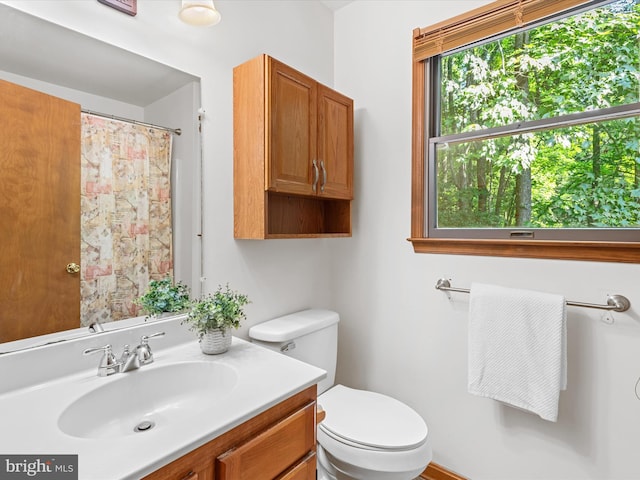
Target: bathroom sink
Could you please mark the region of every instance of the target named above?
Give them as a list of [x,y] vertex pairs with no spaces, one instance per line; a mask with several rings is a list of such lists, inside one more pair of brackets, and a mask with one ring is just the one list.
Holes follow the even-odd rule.
[[84,438],[109,438],[133,435],[149,435],[168,426],[177,427],[182,422],[192,419],[215,407],[216,402],[227,397],[234,389],[237,384],[237,372],[227,365],[209,361],[192,361],[144,367],[106,379],[107,383],[88,392],[76,399],[64,409],[58,420],[60,430],[70,436]]

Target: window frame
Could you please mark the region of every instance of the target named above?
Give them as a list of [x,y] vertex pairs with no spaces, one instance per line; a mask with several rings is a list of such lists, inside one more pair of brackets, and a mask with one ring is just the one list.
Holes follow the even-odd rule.
[[469,238],[429,237],[427,221],[428,215],[428,189],[433,187],[434,179],[429,178],[426,152],[430,148],[428,131],[431,111],[436,103],[426,92],[430,74],[428,70],[429,58],[506,32],[514,28],[525,28],[541,21],[548,17],[573,8],[602,4],[602,0],[499,0],[430,27],[413,30],[412,95],[412,153],[411,236],[408,240],[412,243],[416,253],[431,253],[577,260],[640,263],[640,241],[600,241],[523,239]]

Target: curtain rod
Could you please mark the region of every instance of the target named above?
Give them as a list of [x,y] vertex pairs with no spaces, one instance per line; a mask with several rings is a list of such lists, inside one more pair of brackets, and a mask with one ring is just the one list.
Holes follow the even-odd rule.
[[117,116],[115,115],[102,113],[84,109],[81,109],[82,113],[98,116],[121,121],[154,128],[164,130],[177,135],[180,136],[182,132],[180,128],[175,129],[167,127],[161,126],[139,121]]

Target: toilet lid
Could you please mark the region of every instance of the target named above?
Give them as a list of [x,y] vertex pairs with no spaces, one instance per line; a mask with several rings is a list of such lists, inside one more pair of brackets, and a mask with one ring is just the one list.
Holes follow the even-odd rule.
[[341,385],[337,385],[318,397],[318,402],[326,412],[326,417],[320,425],[325,432],[335,438],[347,440],[345,442],[367,447],[395,450],[405,450],[414,448],[423,444],[426,439],[428,431],[424,420],[412,409],[396,399],[377,393],[352,389]]

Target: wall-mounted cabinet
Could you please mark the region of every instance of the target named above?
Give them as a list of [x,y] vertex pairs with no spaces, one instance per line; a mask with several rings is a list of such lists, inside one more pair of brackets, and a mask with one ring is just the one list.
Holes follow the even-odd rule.
[[336,237],[351,235],[351,202],[353,195],[353,101],[292,68],[266,55],[262,55],[234,68],[234,238],[262,239],[269,238]]

